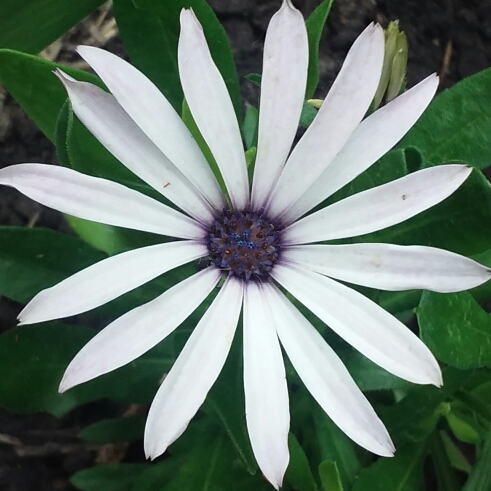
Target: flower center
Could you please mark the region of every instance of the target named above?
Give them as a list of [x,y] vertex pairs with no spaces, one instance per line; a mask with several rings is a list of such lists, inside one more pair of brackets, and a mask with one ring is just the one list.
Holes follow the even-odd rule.
[[266,280],[280,255],[281,245],[281,232],[280,228],[264,216],[250,211],[236,212],[225,211],[212,223],[207,239],[211,262],[217,267],[228,271],[232,274],[247,281],[251,279]]

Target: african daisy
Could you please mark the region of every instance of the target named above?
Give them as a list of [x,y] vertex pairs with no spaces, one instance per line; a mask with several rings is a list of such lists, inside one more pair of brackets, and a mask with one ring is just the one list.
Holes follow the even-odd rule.
[[442,385],[440,366],[422,341],[393,316],[355,290],[335,280],[386,290],[427,289],[443,293],[468,289],[489,280],[489,270],[468,258],[430,247],[367,243],[336,245],[323,243],[374,232],[401,222],[444,200],[462,184],[472,170],[459,164],[425,169],[347,198],[312,213],[312,209],[364,171],[393,147],[417,120],[436,93],[438,79],[434,74],[365,119],[381,75],[384,52],[384,33],[379,25],[370,25],[355,42],[313,123],[291,151],[304,101],[308,63],[308,43],[304,20],[289,0],[285,0],[280,10],[273,16],[265,40],[257,151],[252,184],[249,180],[239,126],[226,86],[212,59],[201,26],[191,10],[182,10],[178,57],[181,82],[191,112],[216,161],[227,190],[225,197],[208,163],[182,120],[158,89],[137,69],[108,52],[92,47],[79,47],[79,53],[94,69],[111,93],[57,72],[67,90],[74,112],[93,134],[127,168],[177,207],[180,211],[125,186],[64,168],[40,164],[20,164],[0,170],[0,184],[11,186],[47,206],[83,219],[172,237],[178,239],[114,255],[83,270],[35,296],[18,317],[22,325],[75,315],[99,306],[176,267],[199,259],[203,268],[149,302],[130,311],[108,325],[79,352],[67,368],[59,388],[62,392],[133,361],[171,333],[220,285],[219,292],[195,328],[152,402],[145,430],[145,452],[154,459],[182,434],[221,372],[243,311],[243,355],[246,422],[254,454],[265,477],[279,489],[288,463],[289,402],[281,344],[302,381],[330,418],[355,442],[378,455],[391,456],[395,450],[387,430],[334,351],[285,294],[293,296],[348,343],[389,372],[414,383]]

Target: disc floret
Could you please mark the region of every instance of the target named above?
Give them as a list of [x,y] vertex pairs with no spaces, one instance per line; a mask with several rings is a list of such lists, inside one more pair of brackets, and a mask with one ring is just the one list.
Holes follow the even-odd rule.
[[267,280],[275,263],[279,260],[281,249],[281,227],[263,215],[250,211],[235,212],[226,210],[219,215],[212,223],[207,239],[211,262],[218,268],[228,271],[235,276],[246,281],[251,279],[260,280]]

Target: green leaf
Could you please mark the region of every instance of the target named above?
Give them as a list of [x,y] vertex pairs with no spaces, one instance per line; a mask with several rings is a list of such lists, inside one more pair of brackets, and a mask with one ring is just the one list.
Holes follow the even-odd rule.
[[319,466],[319,475],[323,491],[343,491],[343,488],[338,468],[336,462],[328,461],[322,461]]
[[463,371],[447,366],[443,371],[444,386],[439,389],[432,386],[416,386],[401,400],[389,407],[381,407],[378,412],[387,428],[397,448],[409,442],[419,442],[427,438],[435,428],[441,416],[440,406],[446,399],[451,397],[457,390],[471,383],[478,374],[474,371]]
[[160,90],[177,111],[180,112],[183,99],[183,92],[180,82],[177,64],[177,42],[179,30],[178,23],[178,18],[171,22],[167,22],[159,16],[154,13],[141,8],[132,0],[113,0],[113,7],[114,13],[120,33],[131,59],[132,64],[145,74]]
[[79,326],[74,326],[52,323],[44,323],[39,325],[18,327],[11,329],[0,336],[0,405],[14,412],[25,413],[44,411],[60,416],[80,404],[106,397],[121,401],[146,403],[150,402],[158,388],[160,378],[170,367],[175,358],[169,356],[164,342],[128,365],[68,391],[63,394],[58,394],[58,386],[64,372],[72,358],[94,335],[94,330]]
[[192,442],[187,443],[184,463],[179,469],[170,483],[162,491],[209,491],[213,490],[222,491],[230,490],[239,491],[269,491],[271,488],[259,473],[253,476],[247,473],[245,469],[235,462],[235,453],[228,437],[222,432],[218,431],[217,426],[209,425],[205,430],[198,433]]
[[456,445],[446,432],[440,431],[439,433],[447,455],[452,467],[463,472],[469,475],[472,469],[470,464],[460,448]]
[[138,480],[146,470],[150,468],[150,464],[134,464],[125,463],[123,464],[117,464],[101,465],[79,471],[72,476],[70,480],[73,485],[82,491],[131,491],[132,487]]
[[61,83],[52,72],[57,68],[61,68],[65,72],[76,79],[93,83],[101,86],[100,80],[93,75],[86,72],[50,62],[38,57],[10,50],[0,49],[0,81],[28,115],[51,141],[55,141],[55,130],[58,116],[67,98],[67,94]]
[[480,442],[481,438],[476,428],[476,423],[468,416],[453,408],[445,415],[449,426],[456,438],[466,443],[476,444]]
[[338,353],[359,388],[364,392],[371,391],[383,390],[406,389],[412,385],[410,383],[394,375],[380,367],[358,352],[354,350],[350,350],[347,352]]
[[424,156],[428,165],[435,165],[454,161],[466,163],[479,169],[483,169],[489,165],[491,152],[491,141],[489,137],[491,133],[491,108],[489,104],[491,97],[491,69],[487,69],[463,80],[436,97],[414,127],[407,134],[399,144],[399,147],[413,146],[418,148]]
[[0,5],[0,48],[7,48],[36,54],[60,37],[73,26],[105,2],[103,0],[78,0],[72,3],[68,9],[65,0],[1,0]]
[[65,235],[51,230],[39,228],[30,229],[22,227],[0,227],[0,294],[19,302],[25,303],[41,290],[52,286],[78,271],[105,258],[105,255],[89,246],[77,237]]
[[390,458],[382,458],[378,460],[373,464],[361,471],[352,491],[420,491],[423,487],[423,463],[426,450],[424,442],[423,444],[410,444],[398,449],[394,457]]
[[297,439],[291,432],[288,439],[290,455],[290,461],[285,476],[285,481],[289,483],[295,491],[317,491],[317,486],[309,464],[308,458]]
[[437,358],[443,362],[462,369],[475,368],[486,366],[491,366],[491,319],[468,292],[442,294],[425,291],[422,296],[420,304],[416,311],[420,328],[420,336]]
[[116,442],[133,441],[143,438],[144,429],[146,418],[145,416],[132,416],[130,417],[116,418],[99,421],[86,427],[80,432],[79,437],[83,440],[90,443],[103,444]]
[[312,13],[306,22],[309,45],[309,62],[306,95],[306,99],[312,98],[317,87],[319,79],[319,68],[318,64],[319,54],[319,45],[322,33],[333,2],[333,0],[324,0]]
[[300,118],[299,125],[305,128],[308,128],[315,118],[317,114],[317,109],[306,103],[304,103],[301,114]]
[[437,480],[439,491],[459,491],[460,487],[445,448],[440,432],[435,430],[430,436],[428,440],[429,446],[429,450]]
[[468,480],[462,489],[462,491],[482,491],[491,489],[491,467],[489,464],[491,461],[491,431],[489,431],[483,447],[471,472]]
[[202,25],[212,56],[226,83],[239,120],[241,120],[241,102],[239,82],[231,50],[225,31],[209,5],[203,0],[163,0],[159,2],[152,0],[114,0],[115,16],[126,47],[135,66],[148,76],[169,100],[176,110],[180,111],[183,98],[180,83],[177,64],[177,46],[180,29],[179,15],[182,8],[192,8]]
[[352,486],[361,468],[361,464],[355,452],[354,444],[332,421],[321,409],[316,406],[313,414],[318,444],[320,448],[321,461],[325,460],[335,462],[338,468],[341,481],[345,489],[351,489]]
[[245,144],[245,148],[248,150],[252,147],[257,146],[257,137],[259,114],[258,109],[250,104],[246,104],[246,111],[244,121],[241,128],[242,133]]

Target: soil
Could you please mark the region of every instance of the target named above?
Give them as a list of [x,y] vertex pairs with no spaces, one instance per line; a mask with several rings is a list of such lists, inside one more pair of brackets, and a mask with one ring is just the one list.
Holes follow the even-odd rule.
[[[412,86],[434,71],[441,75],[441,89],[449,87],[465,77],[491,66],[491,2],[486,0],[338,0],[334,4],[321,43],[321,79],[317,95],[323,98],[333,81],[350,46],[360,32],[373,20],[385,26],[390,20],[399,19],[401,28],[407,33],[409,45],[408,86]],[[0,491],[55,490],[66,491],[74,489],[67,479],[73,472],[93,464],[101,455],[101,449],[87,447],[76,438],[80,428],[100,418],[119,415],[125,408],[106,402],[85,405],[59,420],[44,414],[25,416],[14,415],[0,409]],[[253,104],[257,102],[257,89],[243,78],[248,73],[261,71],[261,56],[265,30],[271,16],[280,4],[280,0],[209,0],[223,24],[230,38],[242,84],[244,100]],[[22,162],[56,162],[56,154],[52,145],[26,116],[7,93],[0,86],[0,167]],[[71,30],[65,37],[43,52],[44,56],[80,65],[72,50],[78,44],[95,44],[124,56],[124,51],[108,4]],[[60,214],[43,207],[8,188],[2,187],[0,191],[0,225],[40,226],[70,232]],[[0,296],[0,332],[13,326],[21,305]],[[307,17],[321,0],[294,0],[295,4]],[[142,459],[141,450],[133,449],[137,457]]]

